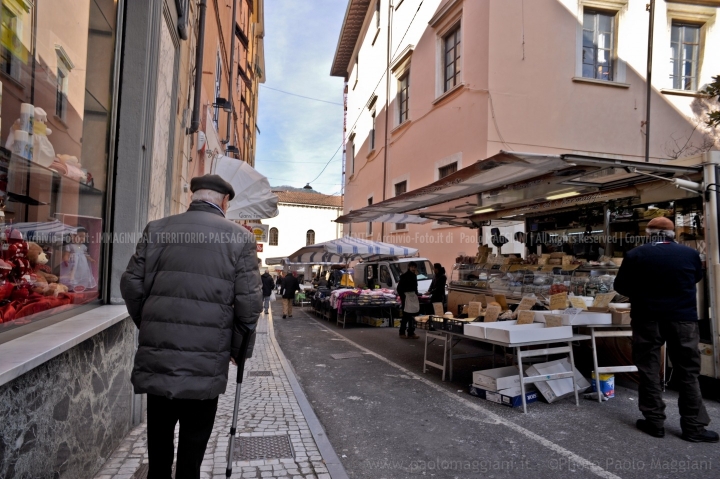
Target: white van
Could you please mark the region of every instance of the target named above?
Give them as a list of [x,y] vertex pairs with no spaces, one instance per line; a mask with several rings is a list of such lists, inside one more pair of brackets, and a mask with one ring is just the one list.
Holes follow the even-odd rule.
[[375,261],[370,261],[358,263],[354,267],[353,279],[356,287],[375,289],[376,284],[381,288],[396,290],[400,279],[400,275],[407,272],[409,262],[415,262],[418,267],[417,280],[418,278],[418,291],[421,295],[428,290],[434,277],[434,272],[432,263],[427,258],[389,258]]

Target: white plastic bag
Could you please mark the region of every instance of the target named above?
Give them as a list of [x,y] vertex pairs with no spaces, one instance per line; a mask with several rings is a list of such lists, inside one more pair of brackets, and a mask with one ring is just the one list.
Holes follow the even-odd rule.
[[276,296],[274,291],[272,291],[270,297],[270,301],[272,302],[276,301]]

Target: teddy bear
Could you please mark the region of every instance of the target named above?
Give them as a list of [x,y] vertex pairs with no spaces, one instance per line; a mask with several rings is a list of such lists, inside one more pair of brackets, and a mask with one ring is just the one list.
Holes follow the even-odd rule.
[[28,242],[28,248],[27,259],[29,260],[33,274],[36,275],[38,283],[57,283],[59,278],[55,275],[51,273],[50,269],[47,265],[48,259],[41,246],[33,242]]

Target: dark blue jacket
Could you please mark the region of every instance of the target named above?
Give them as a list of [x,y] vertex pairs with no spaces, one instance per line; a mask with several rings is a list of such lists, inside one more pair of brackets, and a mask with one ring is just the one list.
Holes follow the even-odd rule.
[[626,254],[614,283],[614,288],[617,292],[630,298],[631,304],[631,316],[633,320],[698,321],[696,294],[696,283],[702,279],[704,274],[700,257],[696,250],[673,242],[658,242],[645,244],[630,251]]

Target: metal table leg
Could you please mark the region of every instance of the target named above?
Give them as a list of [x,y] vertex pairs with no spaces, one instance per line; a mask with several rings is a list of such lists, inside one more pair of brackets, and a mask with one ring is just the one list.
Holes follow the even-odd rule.
[[521,392],[521,396],[523,408],[523,412],[527,414],[527,409],[524,378],[524,373],[522,363],[522,358],[519,352],[519,346],[515,348],[515,354],[518,359],[519,372],[520,380]]
[[599,403],[603,402],[602,401],[602,394],[601,389],[599,386],[600,382],[598,368],[597,349],[596,345],[595,328],[590,326],[591,338],[591,342],[593,354],[593,361],[595,377],[595,381],[597,392],[597,398]]
[[[578,388],[576,382],[575,369],[573,348],[571,340],[568,343],[570,362],[571,366],[572,378],[573,389],[575,397],[576,402],[576,406],[579,406],[579,397]],[[599,387],[599,378],[596,372],[596,378],[598,378],[597,383]]]

